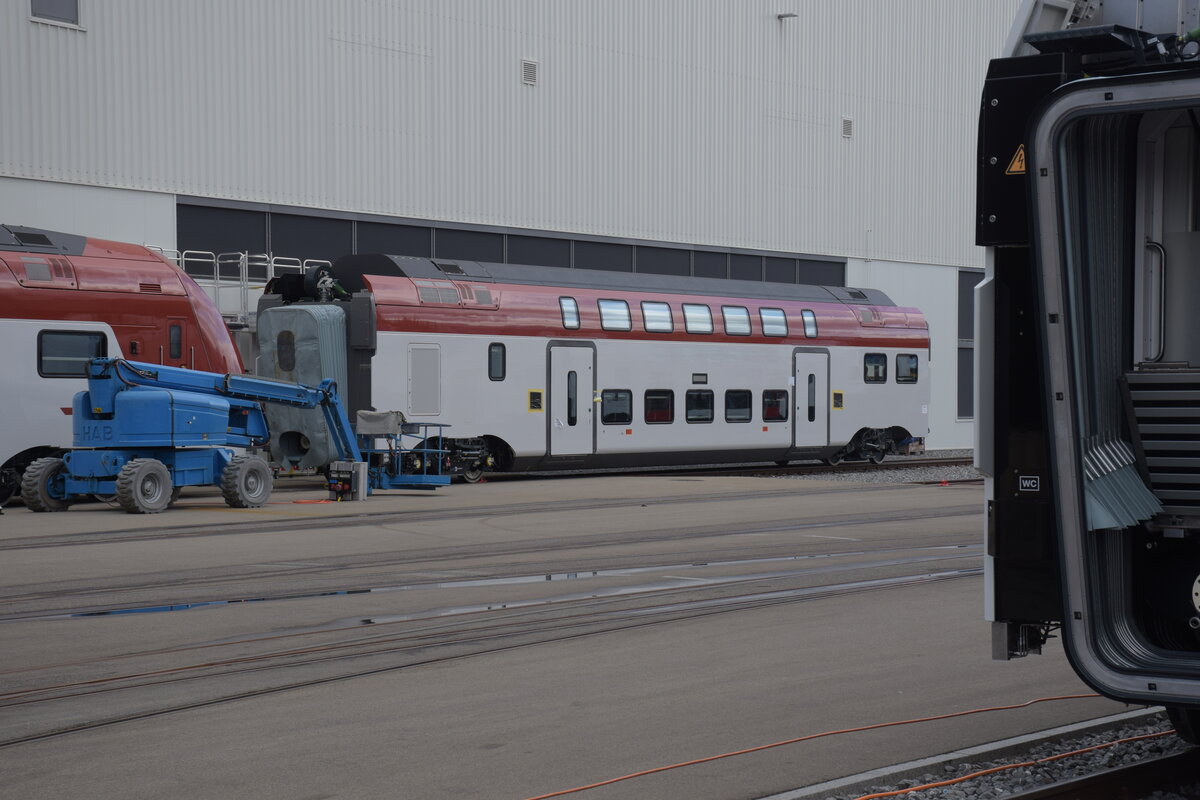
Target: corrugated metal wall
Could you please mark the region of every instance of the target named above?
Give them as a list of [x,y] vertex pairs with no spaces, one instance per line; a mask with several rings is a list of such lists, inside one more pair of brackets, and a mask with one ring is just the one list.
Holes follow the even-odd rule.
[[[1019,0],[904,0],[338,0],[81,0],[81,30],[29,21],[29,0],[0,0],[0,175],[319,208],[681,242],[937,264],[977,265],[973,234],[975,119],[983,69],[1005,40]],[[537,85],[522,83],[522,59],[538,62]]]

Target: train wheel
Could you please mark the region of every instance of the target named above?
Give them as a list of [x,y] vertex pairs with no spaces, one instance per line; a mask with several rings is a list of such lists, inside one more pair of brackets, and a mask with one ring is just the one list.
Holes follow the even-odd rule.
[[837,466],[843,461],[843,454],[839,451],[822,460],[824,461],[824,463],[830,466]]
[[871,462],[872,463],[877,465],[882,463],[885,458],[885,452],[881,450],[877,450],[870,454],[868,457]]
[[1200,745],[1200,710],[1175,707],[1168,707],[1167,710],[1169,718],[1176,730],[1178,736],[1191,744]]
[[467,483],[473,484],[479,482],[482,478],[484,473],[484,469],[482,465],[475,463],[469,467],[465,467],[461,473],[463,480]]
[[263,506],[270,497],[272,490],[272,478],[270,469],[266,461],[258,456],[239,455],[233,458],[222,473],[221,489],[226,503],[233,508],[253,508]]
[[62,511],[67,509],[69,503],[61,488],[61,474],[64,467],[63,459],[54,457],[44,457],[36,460],[26,469],[21,481],[21,497],[27,508],[35,512]]
[[116,484],[116,496],[118,504],[128,513],[147,514],[160,513],[169,505],[173,484],[169,470],[163,463],[155,459],[139,458],[127,462],[118,473]]

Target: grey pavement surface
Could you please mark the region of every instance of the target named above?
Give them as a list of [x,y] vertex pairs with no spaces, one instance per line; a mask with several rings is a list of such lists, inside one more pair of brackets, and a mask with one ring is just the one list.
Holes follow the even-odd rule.
[[[474,655],[142,719],[0,749],[0,797],[526,798],[639,771],[829,730],[1086,691],[1053,645],[1043,657],[993,663],[982,611],[982,577],[971,577],[714,614]],[[180,507],[157,517],[136,517],[98,506],[39,516],[14,508],[0,518],[0,549],[0,570],[1,614],[32,617],[0,622],[0,668],[10,689],[122,667],[121,654],[332,626],[351,620],[426,615],[425,625],[456,608],[577,602],[567,595],[714,586],[788,569],[777,562],[786,552],[811,556],[826,568],[758,581],[803,581],[807,585],[978,566],[979,487],[869,487],[749,478],[605,477],[455,485],[431,494],[400,493],[349,506],[292,502],[319,498],[317,491],[278,492],[266,509],[233,511],[208,495],[185,496]],[[571,795],[584,798],[745,798],[765,796],[878,767],[1125,710],[1119,703],[1090,699],[1048,703],[1026,709],[820,739],[661,773]],[[179,681],[146,701],[121,693],[0,709],[8,739],[23,729],[119,713],[122,708],[204,696],[197,681]],[[387,589],[362,594],[284,599],[155,614],[78,618],[36,616],[71,608],[132,607],[152,602],[304,593],[322,587]],[[537,569],[555,570],[550,581],[488,580],[488,575],[537,575]],[[900,551],[926,560],[882,565],[879,553]],[[569,570],[608,566],[595,578]],[[964,555],[921,548],[975,548]]]

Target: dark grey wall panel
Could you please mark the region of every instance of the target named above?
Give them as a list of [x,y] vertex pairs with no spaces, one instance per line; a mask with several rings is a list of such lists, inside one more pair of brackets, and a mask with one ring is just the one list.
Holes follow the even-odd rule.
[[434,256],[439,258],[489,262],[504,262],[504,247],[503,234],[490,232],[440,228],[435,230],[434,245]]
[[546,266],[569,267],[571,263],[571,240],[510,234],[507,237],[507,263]]
[[432,229],[429,227],[357,221],[356,253],[378,253],[392,255],[405,255],[419,257],[428,257],[432,255]]

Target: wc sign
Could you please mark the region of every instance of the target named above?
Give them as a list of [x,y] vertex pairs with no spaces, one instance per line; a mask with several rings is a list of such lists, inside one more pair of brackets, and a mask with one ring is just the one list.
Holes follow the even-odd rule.
[[1023,492],[1040,492],[1040,476],[1019,476],[1019,490]]

